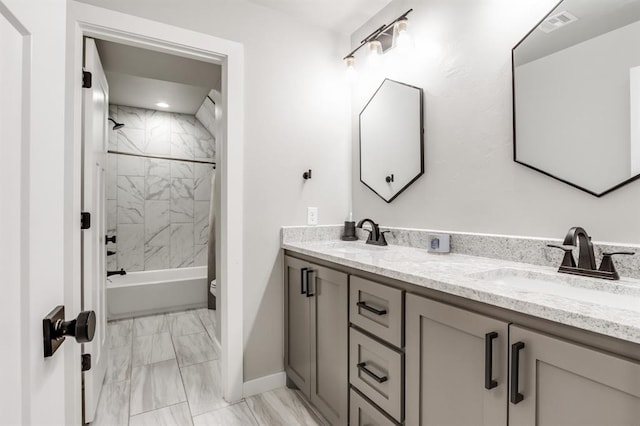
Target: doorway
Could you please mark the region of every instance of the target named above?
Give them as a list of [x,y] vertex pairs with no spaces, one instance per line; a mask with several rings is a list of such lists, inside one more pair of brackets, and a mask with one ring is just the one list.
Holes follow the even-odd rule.
[[[99,320],[94,341],[84,344],[83,352],[91,356],[91,369],[83,373],[84,423],[126,423],[131,416],[177,404],[186,407],[185,398],[189,397],[192,414],[195,399],[212,402],[202,410],[226,403],[221,399],[219,331],[215,308],[216,265],[215,210],[220,201],[215,178],[216,154],[222,119],[221,69],[219,65],[102,40],[84,37],[83,210],[92,214],[92,225],[83,231],[83,310],[93,310]],[[174,393],[160,392],[153,384],[176,389]],[[153,398],[143,398],[143,392],[156,392]],[[194,386],[193,377],[201,381],[200,386]]]
[[[224,399],[230,402],[242,399],[242,334],[242,211],[243,103],[243,52],[240,44],[147,20],[73,2],[69,6],[69,21],[72,27],[70,39],[73,45],[71,65],[74,75],[79,75],[82,65],[82,39],[88,37],[220,65],[222,72],[221,84],[222,90],[221,103],[224,114],[221,121],[221,136],[218,144],[219,150],[216,157],[216,173],[220,186],[220,202],[216,209],[220,229],[218,238],[219,244],[220,270],[217,275],[217,302],[222,314],[220,320],[221,361],[220,377]],[[74,89],[70,125],[73,129],[73,156],[78,161],[81,155],[81,78],[72,83]],[[77,171],[74,180],[75,205],[79,205],[80,188]]]

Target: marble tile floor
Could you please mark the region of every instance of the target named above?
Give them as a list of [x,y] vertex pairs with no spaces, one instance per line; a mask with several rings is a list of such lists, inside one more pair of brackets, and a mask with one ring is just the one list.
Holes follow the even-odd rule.
[[110,353],[106,376],[93,425],[223,425],[227,426],[240,425],[324,425],[328,424],[317,411],[310,406],[297,391],[281,388],[250,397],[240,402],[230,405],[222,398],[219,348],[214,338],[215,322],[214,310],[202,309],[110,322],[107,329],[108,346]]

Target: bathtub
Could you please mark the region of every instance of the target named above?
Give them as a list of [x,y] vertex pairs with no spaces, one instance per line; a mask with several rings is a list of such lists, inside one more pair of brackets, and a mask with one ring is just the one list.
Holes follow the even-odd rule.
[[124,275],[115,275],[108,278],[107,283],[107,314],[108,320],[121,319],[174,311],[207,307],[207,266],[149,271],[131,272]]

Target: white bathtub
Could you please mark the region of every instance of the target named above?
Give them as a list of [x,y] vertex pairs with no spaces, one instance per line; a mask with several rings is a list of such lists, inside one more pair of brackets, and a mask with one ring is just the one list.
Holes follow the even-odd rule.
[[108,278],[107,285],[107,316],[109,320],[120,319],[174,311],[207,307],[207,266],[149,271],[131,272],[124,275],[115,275]]

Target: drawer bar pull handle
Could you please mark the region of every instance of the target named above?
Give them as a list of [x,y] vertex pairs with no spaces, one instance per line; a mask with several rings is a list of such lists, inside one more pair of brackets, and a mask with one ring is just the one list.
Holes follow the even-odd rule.
[[388,314],[387,313],[387,311],[383,309],[384,310],[379,310],[370,306],[365,303],[367,302],[357,302],[357,306],[368,311],[380,316]]
[[306,293],[305,286],[305,280],[306,274],[305,272],[309,269],[305,267],[306,268],[301,268],[301,283],[300,294],[304,294]]
[[313,274],[313,269],[307,269],[305,270],[306,278],[306,284],[307,282],[306,291],[306,297],[312,297],[316,294],[312,293],[311,292],[311,274]]
[[520,350],[525,349],[525,343],[520,341],[515,343],[511,346],[511,379],[510,400],[513,405],[517,404],[524,399],[524,395],[518,392],[519,390],[519,372]]
[[485,335],[485,389],[490,390],[497,387],[498,385],[497,381],[492,379],[493,349],[493,340],[498,337],[498,332],[490,332]]
[[368,369],[366,367],[366,362],[362,362],[357,364],[357,368],[372,378],[377,382],[379,383],[383,383],[387,381],[388,377],[387,376],[383,376],[381,377],[377,375]]

